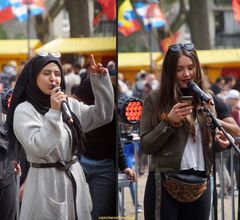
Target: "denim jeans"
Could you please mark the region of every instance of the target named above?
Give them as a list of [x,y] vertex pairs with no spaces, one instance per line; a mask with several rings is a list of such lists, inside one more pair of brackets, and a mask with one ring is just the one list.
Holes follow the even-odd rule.
[[81,156],[80,161],[84,171],[89,186],[93,204],[92,219],[95,220],[99,219],[100,216],[113,216],[113,217],[117,215],[117,205],[116,201],[117,197],[117,193],[116,189],[117,185],[117,174],[115,170],[114,161],[110,159],[100,160],[95,160],[87,158],[88,157]]
[[17,217],[15,216],[16,214],[16,183],[14,180],[14,182],[0,189],[0,202],[1,212],[0,210],[2,220],[13,220]]

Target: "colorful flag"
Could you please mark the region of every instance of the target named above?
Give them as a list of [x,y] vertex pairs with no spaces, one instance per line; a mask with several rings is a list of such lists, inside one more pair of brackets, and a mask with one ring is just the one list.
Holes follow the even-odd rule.
[[0,0],[0,23],[6,22],[7,21],[11,19],[17,18],[19,21],[23,21],[27,20],[28,16],[27,3],[29,3],[30,12],[31,16],[34,16],[40,14],[44,12],[46,8],[45,7],[43,0]]
[[102,11],[94,18],[93,23],[95,25],[99,22],[102,16],[103,15],[105,14],[108,20],[111,21],[115,20],[116,18],[116,0],[97,0],[102,7]]
[[137,18],[132,6],[130,0],[125,0],[120,6],[118,12],[118,31],[122,33],[124,36],[128,36],[133,33],[140,30],[141,28],[141,26],[137,20]]
[[134,5],[138,14],[142,19],[146,30],[149,30],[151,26],[151,28],[157,28],[162,27],[166,25],[166,19],[164,15],[159,7],[157,3],[153,3],[149,4],[141,2],[136,2]]
[[240,22],[240,0],[232,0],[232,8],[235,21]]

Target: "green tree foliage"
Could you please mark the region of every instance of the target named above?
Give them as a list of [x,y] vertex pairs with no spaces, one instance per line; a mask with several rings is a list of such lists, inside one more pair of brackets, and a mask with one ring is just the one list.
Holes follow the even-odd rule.
[[0,25],[0,39],[9,39],[9,37],[6,30],[4,29],[2,25]]

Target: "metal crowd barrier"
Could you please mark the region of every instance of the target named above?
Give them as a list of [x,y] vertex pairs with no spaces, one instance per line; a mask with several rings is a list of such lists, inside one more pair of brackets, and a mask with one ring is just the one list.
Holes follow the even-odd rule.
[[127,176],[126,174],[118,174],[118,210],[119,216],[123,217],[124,215],[125,217],[125,213],[124,198],[124,187],[129,187],[130,183],[130,181]]
[[[220,172],[218,177],[219,177],[220,188],[216,188],[218,189],[218,197],[216,201],[214,201],[218,203],[214,205],[218,206],[217,207],[217,215],[214,215],[214,209],[213,198],[212,200],[211,213],[210,220],[233,220],[237,219],[240,220],[240,216],[239,197],[239,186],[236,185],[239,184],[239,181],[236,181],[239,176],[239,171],[240,165],[239,160],[239,156],[236,154],[237,161],[235,161],[238,164],[236,166],[238,170],[234,170],[234,152],[235,154],[233,147],[230,151],[230,158],[229,156],[230,164],[230,172],[231,184],[230,195],[229,193],[230,198],[226,198],[224,194],[225,189],[224,176],[224,156],[227,152],[226,151],[220,152]],[[213,197],[213,180],[211,177],[211,185],[212,199]],[[235,173],[238,172],[238,175]]]
[[[135,207],[134,211],[135,215],[135,220],[138,220],[138,210],[137,212],[138,206],[138,179],[137,175],[138,171],[138,145],[140,140],[139,136],[133,136],[133,139],[131,140],[126,139],[128,138],[121,138],[121,142],[122,148],[124,148],[124,144],[127,143],[133,143],[134,147],[134,168],[136,173],[135,192]],[[125,215],[124,202],[124,187],[129,186],[130,182],[130,180],[128,184],[126,184],[126,176],[125,177],[120,175],[118,175],[118,185],[120,198],[119,201],[120,206],[119,209],[119,215],[120,213],[122,217],[123,216]],[[124,177],[125,179],[123,179]]]

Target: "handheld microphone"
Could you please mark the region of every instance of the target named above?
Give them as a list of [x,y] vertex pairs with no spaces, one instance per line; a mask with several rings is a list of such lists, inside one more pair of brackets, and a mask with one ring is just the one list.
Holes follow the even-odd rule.
[[[73,120],[71,112],[68,106],[66,101],[63,101],[61,104],[61,110],[63,114],[67,119],[68,122],[72,124],[73,122]],[[54,83],[52,86],[52,89],[56,87],[56,86]],[[60,87],[56,92],[61,91]]]
[[187,86],[188,86],[189,89],[197,95],[200,99],[208,104],[213,105],[214,105],[214,104],[211,97],[210,97],[200,89],[196,83],[190,81]]

